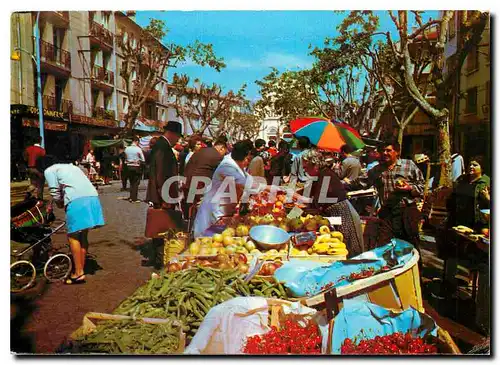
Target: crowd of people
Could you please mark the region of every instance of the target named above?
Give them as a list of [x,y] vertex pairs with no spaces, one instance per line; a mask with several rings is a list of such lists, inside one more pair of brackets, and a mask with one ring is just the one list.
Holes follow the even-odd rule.
[[[272,189],[274,185],[296,185],[293,198],[305,205],[305,210],[328,216],[342,217],[342,223],[339,229],[344,234],[351,257],[365,251],[361,226],[360,212],[355,209],[347,197],[349,191],[376,187],[380,202],[377,213],[380,222],[378,242],[387,243],[393,237],[407,240],[419,248],[419,224],[422,218],[418,203],[423,197],[425,181],[422,169],[428,168],[427,159],[401,159],[401,146],[395,140],[384,143],[377,149],[372,149],[361,154],[347,145],[342,146],[339,153],[318,150],[304,137],[299,137],[294,148],[286,141],[242,140],[230,144],[224,135],[210,142],[197,134],[184,138],[181,123],[169,121],[164,128],[163,134],[150,139],[148,148],[144,149],[139,146],[139,137],[134,137],[131,144],[117,154],[104,152],[99,165],[92,150],[80,161],[58,161],[46,155],[38,140],[26,150],[25,156],[30,177],[38,198],[42,200],[43,188],[46,179],[52,200],[65,207],[68,224],[68,238],[74,257],[78,258],[87,251],[87,231],[105,224],[97,192],[91,182],[98,172],[106,177],[105,183],[109,183],[114,166],[118,169],[122,182],[122,191],[130,181],[128,201],[139,204],[138,187],[143,175],[148,179],[145,202],[154,210],[178,211],[191,222],[190,228],[197,238],[223,216],[230,215],[245,193]],[[486,223],[478,210],[489,207],[490,193],[490,179],[482,173],[480,158],[474,158],[469,165],[469,170],[458,176],[449,203],[449,225],[461,224],[476,228],[484,227]],[[84,281],[85,277],[82,265],[77,264],[68,284]],[[164,241],[158,238],[154,242],[159,245]],[[145,225],[158,224],[148,220]]]

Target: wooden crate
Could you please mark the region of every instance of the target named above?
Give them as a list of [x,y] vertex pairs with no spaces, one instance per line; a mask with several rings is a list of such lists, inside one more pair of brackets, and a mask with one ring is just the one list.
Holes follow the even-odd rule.
[[[81,337],[92,333],[96,328],[99,322],[104,321],[113,321],[132,320],[131,316],[117,315],[94,312],[89,312],[84,315],[81,326],[70,335],[71,340],[76,340]],[[136,321],[140,323],[157,324],[164,324],[170,322],[175,325],[182,326],[181,322],[176,320],[157,318],[137,318]],[[179,338],[179,347],[175,353],[179,354],[183,353],[186,345],[186,337],[181,327]]]
[[331,303],[336,314],[341,308],[343,299],[353,298],[362,295],[367,296],[368,301],[386,308],[394,310],[405,310],[411,306],[424,313],[424,310],[420,284],[420,278],[418,266],[418,261],[420,257],[417,250],[414,249],[412,258],[402,267],[382,273],[363,279],[358,280],[352,283],[317,295],[309,298],[298,298],[297,300],[308,306],[312,307],[320,305],[324,305],[328,299]]

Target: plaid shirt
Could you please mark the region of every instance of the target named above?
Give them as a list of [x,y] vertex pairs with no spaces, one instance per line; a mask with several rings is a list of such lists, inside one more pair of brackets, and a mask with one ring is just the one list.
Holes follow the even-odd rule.
[[423,194],[425,181],[422,173],[413,161],[405,159],[398,159],[393,169],[388,171],[386,164],[379,164],[368,171],[368,175],[352,181],[348,186],[352,188],[359,187],[365,189],[371,186],[375,186],[378,191],[382,206],[387,205],[389,198],[395,197],[395,183],[397,179],[404,178],[412,188],[412,192],[418,193],[418,197],[413,196],[408,193],[396,193],[404,195],[402,200],[409,204],[416,202]]

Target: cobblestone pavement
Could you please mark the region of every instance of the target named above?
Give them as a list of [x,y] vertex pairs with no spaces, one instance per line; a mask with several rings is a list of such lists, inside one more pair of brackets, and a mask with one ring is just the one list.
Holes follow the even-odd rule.
[[[128,192],[120,192],[121,183],[115,181],[111,186],[99,187],[99,192],[106,222],[105,226],[90,232],[89,237],[89,256],[86,263],[87,281],[84,285],[66,285],[62,283],[48,284],[42,279],[38,279],[36,287],[21,295],[13,296],[11,300],[11,351],[20,353],[52,353],[81,325],[83,316],[88,312],[97,312],[110,313],[123,300],[131,294],[150,277],[153,268],[148,257],[152,257],[150,245],[150,241],[143,237],[144,232],[147,203],[131,203],[126,200],[119,200],[118,197],[128,197]],[[53,247],[65,252],[69,251],[64,231],[53,235]],[[145,199],[147,179],[141,182],[138,199]],[[64,219],[64,212],[58,209],[56,213],[57,219]]]

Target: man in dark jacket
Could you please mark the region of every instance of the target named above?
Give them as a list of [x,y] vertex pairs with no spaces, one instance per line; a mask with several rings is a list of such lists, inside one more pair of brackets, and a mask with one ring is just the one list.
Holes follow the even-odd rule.
[[[181,137],[182,127],[180,123],[175,121],[169,121],[164,128],[164,133],[155,143],[151,152],[149,177],[147,190],[146,201],[152,204],[156,208],[162,207],[166,208],[170,207],[167,203],[163,201],[161,193],[163,185],[167,179],[174,176],[178,176],[178,165],[177,160],[172,150],[173,147]],[[177,184],[172,184],[170,188],[170,197],[174,198],[178,197],[178,193]]]
[[[182,126],[179,122],[173,121],[169,121],[164,127],[164,134],[158,138],[151,151],[149,163],[149,177],[146,197],[146,201],[156,209],[171,209],[175,206],[164,201],[162,197],[162,188],[166,180],[174,176],[178,176],[178,163],[176,158],[172,149],[182,135]],[[161,268],[163,261],[163,245],[164,241],[163,238],[153,238],[153,246],[156,252],[155,268]],[[171,198],[179,197],[178,184],[175,183],[170,186],[169,194]]]
[[[203,148],[193,155],[185,167],[184,175],[186,178],[184,193],[185,201],[189,196],[189,189],[203,188],[203,183],[200,182],[197,186],[191,186],[192,177],[207,177],[211,179],[215,170],[218,166],[228,151],[227,148],[227,137],[221,135],[214,143],[214,147],[209,147]],[[193,202],[193,198],[191,201],[185,202],[188,204],[184,204],[184,211],[187,216],[189,208]],[[203,196],[201,193],[199,197]]]

